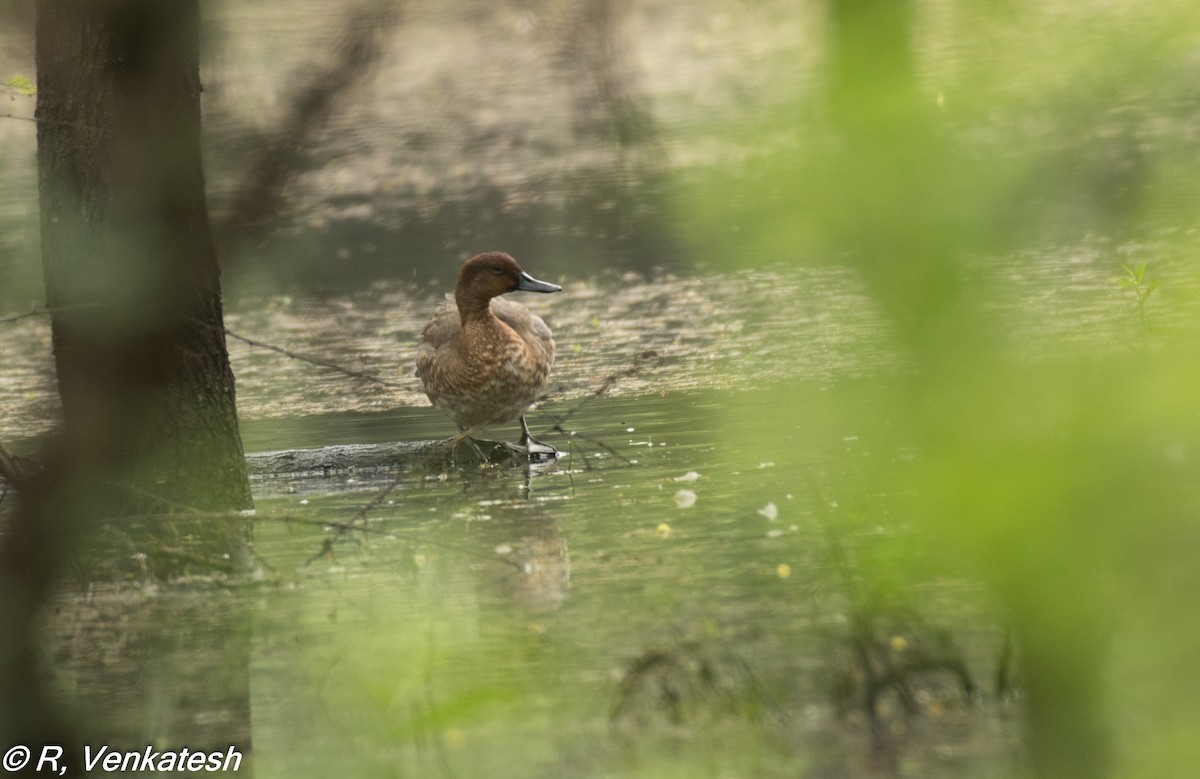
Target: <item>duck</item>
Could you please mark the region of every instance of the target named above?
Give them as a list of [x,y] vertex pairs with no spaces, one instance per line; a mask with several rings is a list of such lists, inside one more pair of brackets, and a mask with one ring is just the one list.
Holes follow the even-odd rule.
[[532,278],[511,255],[493,250],[472,256],[459,269],[452,297],[436,309],[422,331],[416,358],[416,372],[432,405],[442,411],[469,437],[495,426],[519,420],[522,433],[519,446],[531,459],[557,458],[557,450],[531,437],[525,418],[525,411],[544,394],[555,359],[555,344],[551,330],[543,319],[518,302],[500,296],[515,291],[550,293],[561,291],[561,286]]

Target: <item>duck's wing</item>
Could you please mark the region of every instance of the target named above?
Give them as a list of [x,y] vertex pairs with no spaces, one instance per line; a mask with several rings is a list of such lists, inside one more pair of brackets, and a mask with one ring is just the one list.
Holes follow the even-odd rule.
[[495,316],[511,328],[538,353],[538,359],[545,362],[547,369],[553,365],[555,357],[555,345],[551,330],[541,317],[533,313],[522,304],[498,296],[491,301],[491,308]]
[[455,341],[461,333],[461,324],[457,306],[451,296],[437,308],[421,332],[421,340],[416,357],[416,375],[427,383],[435,365],[435,355],[440,348]]
[[542,318],[531,312],[522,304],[503,298],[494,298],[491,303],[491,308],[496,317],[506,324],[527,341],[535,339],[552,343],[552,332]]
[[458,309],[453,299],[448,297],[435,311],[421,332],[423,347],[427,345],[435,348],[455,340],[461,332],[461,324]]

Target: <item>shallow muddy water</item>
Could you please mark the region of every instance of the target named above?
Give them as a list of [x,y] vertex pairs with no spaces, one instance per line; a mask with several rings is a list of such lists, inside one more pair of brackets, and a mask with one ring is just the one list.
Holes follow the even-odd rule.
[[[315,298],[243,293],[230,302],[226,324],[241,337],[286,349],[291,355],[230,338],[245,448],[255,464],[261,452],[347,446],[321,471],[255,475],[254,574],[92,586],[83,596],[66,596],[54,620],[62,671],[84,711],[121,711],[104,719],[131,749],[144,741],[195,748],[250,743],[259,776],[326,776],[335,771],[385,775],[510,776],[824,775],[1004,776],[1020,765],[1019,698],[992,685],[1003,655],[1005,623],[988,590],[942,557],[936,542],[902,519],[904,470],[915,457],[891,389],[907,370],[905,355],[849,269],[782,268],[686,274],[601,273],[587,279],[536,270],[565,287],[559,295],[520,296],[554,327],[560,353],[550,396],[529,416],[532,430],[564,453],[557,465],[541,469],[449,463],[434,445],[364,467],[347,453],[374,445],[443,440],[454,427],[422,397],[411,369],[417,331],[440,297],[442,282],[378,282],[356,293]],[[1111,262],[1130,253],[1099,245],[975,266],[995,316],[1019,357],[1137,349],[1137,314],[1111,279]],[[46,322],[35,316],[10,325],[16,348],[0,383],[9,408],[4,436],[32,449],[56,414]],[[870,718],[861,653],[915,668],[904,694],[885,687]],[[382,380],[359,379],[300,358],[329,362]],[[1159,264],[1165,278],[1187,270]]]
[[[987,590],[933,557],[927,569],[919,530],[893,520],[897,496],[878,473],[902,470],[915,453],[901,438],[888,387],[906,367],[883,322],[844,270],[779,270],[673,277],[562,278],[564,293],[528,300],[556,329],[560,354],[553,395],[529,416],[533,430],[564,453],[552,468],[452,464],[426,450],[380,466],[356,467],[353,458],[325,471],[255,476],[254,577],[94,589],[84,601],[68,600],[57,621],[85,700],[125,699],[128,733],[148,732],[165,743],[250,733],[258,775],[323,776],[336,769],[392,775],[663,775],[686,744],[685,767],[784,774],[988,775],[1021,759],[1014,703],[989,689],[1005,632]],[[439,298],[411,285],[378,284],[354,296],[321,300],[245,297],[229,310],[229,328],[244,336],[386,379],[387,387],[231,339],[248,453],[445,439],[454,428],[419,393],[410,368],[416,330]],[[904,713],[901,699],[885,692],[878,705],[883,731],[869,725],[855,656],[866,634],[873,651],[918,656],[947,637],[977,688],[966,695],[949,663],[917,676],[916,712]],[[1053,316],[1079,319],[1116,303],[1101,266],[1082,263],[1073,297],[1085,307]],[[183,668],[219,659],[238,680],[225,694],[198,698]],[[204,638],[185,639],[168,627],[181,619]],[[590,397],[606,378],[635,367],[600,397]],[[878,597],[895,575],[906,582],[902,595]],[[150,679],[136,665],[159,646]],[[1078,345],[1103,342],[1108,335],[1091,331]],[[46,361],[33,337],[27,359]],[[109,647],[111,642],[148,648],[132,652]]]
[[[566,455],[556,466],[531,473],[520,467],[447,466],[441,459],[407,460],[398,467],[256,479],[254,577],[94,588],[85,599],[67,598],[55,621],[60,635],[74,649],[75,691],[93,706],[119,701],[129,734],[150,733],[156,743],[202,745],[252,737],[255,770],[259,776],[324,776],[337,770],[362,774],[473,776],[657,776],[721,770],[759,775],[887,773],[956,776],[1013,764],[1019,754],[1013,712],[989,693],[967,695],[945,669],[921,675],[918,713],[903,714],[900,699],[885,696],[878,711],[887,731],[874,733],[859,702],[852,635],[863,628],[883,642],[929,643],[932,629],[887,611],[864,611],[862,565],[912,543],[911,529],[891,524],[884,497],[861,475],[864,465],[910,456],[863,432],[886,420],[887,404],[870,386],[850,381],[840,387],[862,416],[852,428],[823,418],[779,425],[777,434],[796,445],[790,462],[764,461],[745,438],[725,439],[728,390],[679,391],[600,399],[572,417],[571,427],[594,440],[556,440]],[[986,686],[1002,636],[985,589],[945,572],[922,577],[904,600],[928,609],[939,631],[952,624],[957,655]],[[358,440],[431,426],[426,416],[405,411],[332,417],[286,434]],[[221,697],[222,681],[188,676],[219,657],[222,670],[240,681]],[[740,401],[763,415],[772,401],[749,389]],[[271,441],[270,421],[249,427],[248,440]]]

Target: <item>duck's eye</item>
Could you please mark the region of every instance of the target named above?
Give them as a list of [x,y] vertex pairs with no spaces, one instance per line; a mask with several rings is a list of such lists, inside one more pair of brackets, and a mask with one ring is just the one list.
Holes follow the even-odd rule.
[[501,267],[497,266],[493,266],[489,268],[493,274],[497,276],[501,276],[505,274],[505,269]]

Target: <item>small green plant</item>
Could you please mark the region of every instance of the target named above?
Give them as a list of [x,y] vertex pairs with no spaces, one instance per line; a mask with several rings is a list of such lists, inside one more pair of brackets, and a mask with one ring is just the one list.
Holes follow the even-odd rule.
[[1158,281],[1154,279],[1147,279],[1145,274],[1146,270],[1146,263],[1140,263],[1132,266],[1121,262],[1120,266],[1125,275],[1116,277],[1115,281],[1122,287],[1133,291],[1138,306],[1139,316],[1143,329],[1147,329],[1145,310],[1145,303],[1158,287]]
[[5,90],[11,93],[22,95],[32,95],[36,93],[36,87],[30,79],[20,74],[14,74],[5,80],[4,84]]

